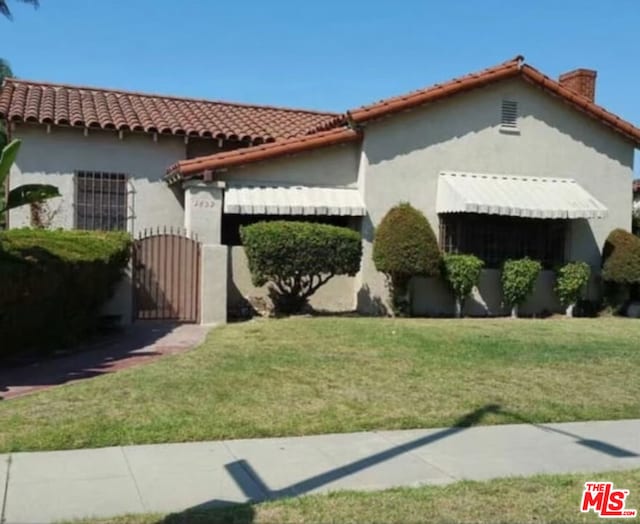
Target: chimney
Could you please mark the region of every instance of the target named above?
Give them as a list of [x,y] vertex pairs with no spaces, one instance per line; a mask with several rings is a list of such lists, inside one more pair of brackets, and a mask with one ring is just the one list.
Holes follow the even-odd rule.
[[560,75],[559,79],[559,83],[563,86],[583,96],[592,102],[595,100],[595,88],[597,72],[595,70],[585,69],[577,69]]

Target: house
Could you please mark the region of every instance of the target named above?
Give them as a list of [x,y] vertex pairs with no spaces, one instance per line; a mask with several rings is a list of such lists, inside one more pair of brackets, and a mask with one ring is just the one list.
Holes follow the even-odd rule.
[[[181,317],[170,278],[195,281],[187,291],[197,297],[197,319],[204,322],[224,320],[227,308],[266,294],[252,286],[238,232],[240,225],[273,218],[307,219],[358,228],[363,234],[364,259],[358,276],[332,279],[314,298],[313,305],[321,309],[375,313],[384,310],[387,293],[384,277],[376,271],[370,256],[374,229],[391,206],[406,200],[425,213],[446,252],[474,253],[487,262],[478,289],[467,305],[467,315],[497,315],[506,313],[500,297],[499,268],[504,259],[528,255],[543,262],[544,268],[534,295],[522,308],[523,313],[538,314],[560,310],[552,291],[554,266],[568,260],[585,260],[598,273],[604,239],[613,228],[631,228],[631,206],[628,189],[632,179],[634,150],[640,143],[640,130],[595,103],[596,71],[581,68],[551,80],[519,56],[502,64],[441,84],[338,114],[167,97],[7,79],[0,95],[0,117],[9,122],[12,135],[24,139],[21,156],[9,183],[48,182],[59,186],[62,194],[52,226],[125,228],[137,235],[157,226],[182,229],[198,238],[198,252],[185,262],[159,264],[175,255],[149,256],[144,263],[133,264],[134,288],[161,290],[160,295],[129,303],[131,283],[125,283],[113,307],[137,318]],[[447,315],[453,311],[453,299],[439,279],[414,280],[414,309],[418,314]],[[11,228],[29,224],[29,210],[15,210],[9,217]]]

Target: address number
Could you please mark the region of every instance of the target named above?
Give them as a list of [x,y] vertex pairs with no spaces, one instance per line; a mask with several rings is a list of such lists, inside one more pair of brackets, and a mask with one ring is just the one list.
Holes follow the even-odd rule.
[[193,204],[194,207],[199,208],[211,208],[215,207],[215,203],[214,201],[206,200],[195,200]]

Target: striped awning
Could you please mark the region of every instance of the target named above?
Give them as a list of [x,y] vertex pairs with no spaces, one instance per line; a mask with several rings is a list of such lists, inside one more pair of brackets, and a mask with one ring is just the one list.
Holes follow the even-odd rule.
[[451,213],[462,212],[548,219],[605,218],[609,212],[607,208],[573,179],[481,174],[453,172],[442,172],[438,181],[436,209],[438,213]]
[[240,186],[230,186],[225,190],[224,199],[224,212],[231,214],[298,215],[322,215],[361,216],[365,215],[365,207],[359,191],[351,188],[314,187],[302,186],[269,186],[244,185]]

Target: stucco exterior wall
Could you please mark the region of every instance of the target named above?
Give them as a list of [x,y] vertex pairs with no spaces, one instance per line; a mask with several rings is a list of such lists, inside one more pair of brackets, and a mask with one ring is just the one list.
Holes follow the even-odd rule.
[[[229,247],[229,254],[227,299],[229,308],[236,309],[245,303],[246,298],[257,297],[263,298],[268,296],[267,286],[257,287],[252,284],[246,253],[242,246]],[[318,311],[340,312],[353,311],[355,307],[355,277],[343,276],[335,276],[319,289],[310,299],[310,305]]]
[[[629,193],[633,169],[634,145],[616,133],[522,80],[512,80],[490,86],[425,107],[369,123],[365,128],[362,156],[360,185],[369,215],[363,223],[364,248],[363,267],[359,279],[359,310],[375,311],[387,295],[382,275],[376,272],[371,259],[371,244],[374,229],[389,208],[405,200],[424,212],[437,235],[439,226],[436,210],[437,177],[442,170],[573,178],[610,209],[607,219],[573,221],[567,240],[566,258],[588,261],[596,270],[600,263],[600,253],[608,232],[617,227],[630,229],[631,205]],[[501,105],[503,99],[518,101],[518,133],[506,133],[500,129]],[[424,289],[421,295],[438,297],[438,293]]]
[[348,143],[299,154],[234,168],[217,175],[218,179],[230,182],[251,183],[260,183],[314,186],[355,187],[357,183],[357,174],[360,152],[358,143]]
[[[75,224],[75,186],[74,175],[77,170],[123,173],[129,176],[128,189],[128,231],[134,235],[146,228],[161,226],[183,227],[184,221],[183,199],[182,192],[169,188],[163,179],[167,166],[185,157],[185,146],[182,138],[159,136],[156,143],[150,135],[126,134],[121,141],[115,132],[91,131],[85,137],[82,129],[69,129],[53,127],[49,134],[43,126],[18,125],[11,135],[23,141],[17,161],[10,174],[10,187],[31,183],[45,183],[57,186],[62,196],[47,202],[52,218],[50,227],[72,229]],[[132,302],[131,273],[129,269],[110,300],[105,306],[103,314],[118,315],[123,323],[129,323],[132,319]],[[12,228],[30,226],[30,210],[28,205],[10,212],[9,223]]]
[[[130,177],[129,188],[129,232],[136,234],[145,228],[160,226],[183,227],[183,206],[181,193],[169,188],[163,179],[167,166],[185,157],[185,146],[182,138],[159,136],[156,143],[150,135],[126,134],[121,141],[116,133],[92,129],[85,138],[82,129],[69,129],[53,127],[48,135],[44,126],[18,125],[11,135],[23,141],[18,159],[10,174],[10,187],[28,183],[48,183],[58,187],[63,197],[49,201],[49,208],[55,211],[51,227],[73,228],[75,217],[74,199],[75,195],[74,173],[80,170],[125,173]],[[30,222],[29,207],[25,206],[11,212],[9,218],[11,227],[29,226]]]
[[[508,315],[511,309],[502,302],[501,283],[501,271],[494,269],[486,269],[482,271],[479,284],[470,297],[466,300],[463,312],[465,316],[482,317]],[[413,313],[419,316],[450,316],[454,310],[454,298],[442,279],[436,278],[417,278],[412,281]],[[553,290],[555,282],[555,275],[553,271],[543,271],[539,276],[532,295],[519,308],[520,314],[527,316],[537,316],[563,310]]]
[[[315,186],[356,187],[360,153],[358,144],[345,144],[331,147],[231,169],[220,174],[217,178],[230,184],[237,183],[255,183]],[[240,246],[229,247],[228,290],[228,305],[231,310],[237,310],[248,297],[268,297],[267,287],[253,287],[244,248]],[[310,300],[311,306],[320,311],[342,312],[355,310],[355,287],[356,277],[336,276],[318,290]]]

